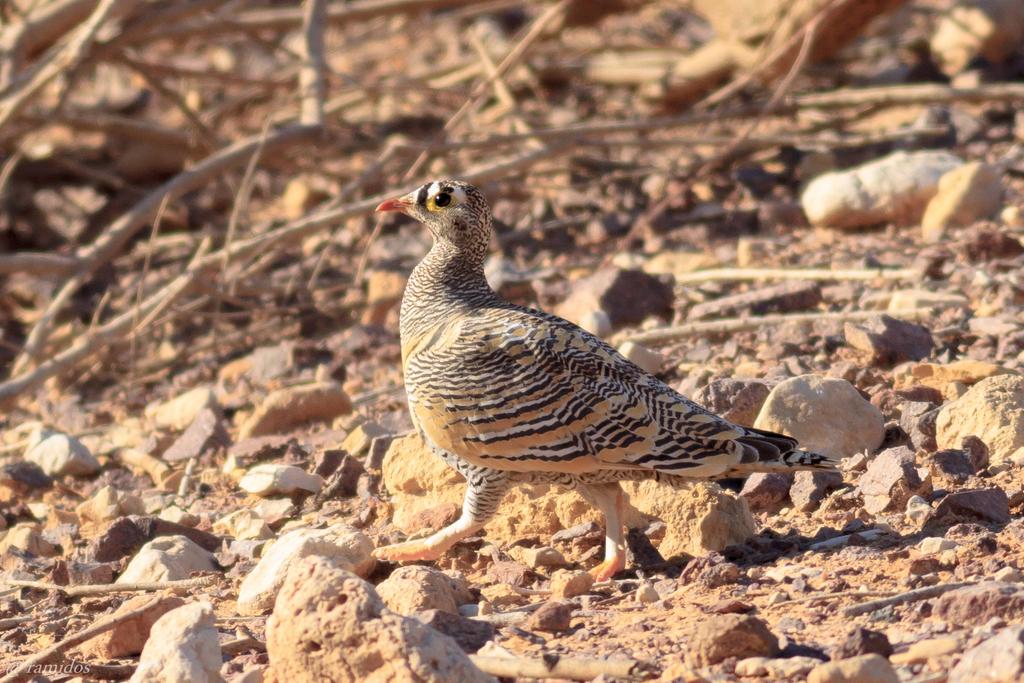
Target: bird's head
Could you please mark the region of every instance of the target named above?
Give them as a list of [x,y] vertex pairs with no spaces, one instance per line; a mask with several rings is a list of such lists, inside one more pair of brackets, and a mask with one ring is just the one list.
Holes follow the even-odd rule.
[[458,251],[479,256],[482,261],[489,247],[491,232],[491,213],[483,194],[471,184],[454,180],[435,180],[427,183],[404,196],[384,201],[376,208],[376,212],[399,212],[411,217],[424,224],[431,232],[435,240],[445,246],[455,247]]

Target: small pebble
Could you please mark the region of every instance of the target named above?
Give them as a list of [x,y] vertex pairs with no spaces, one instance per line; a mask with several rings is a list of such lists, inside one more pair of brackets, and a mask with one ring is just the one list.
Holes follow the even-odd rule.
[[643,604],[650,604],[660,600],[660,596],[657,590],[649,583],[645,582],[638,587],[635,593],[636,601]]

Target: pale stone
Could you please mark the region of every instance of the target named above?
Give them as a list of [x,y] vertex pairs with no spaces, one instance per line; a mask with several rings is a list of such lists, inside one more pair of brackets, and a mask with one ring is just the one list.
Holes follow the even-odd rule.
[[899,677],[888,660],[877,654],[867,654],[822,664],[813,669],[808,676],[807,683],[900,683]]
[[185,536],[162,536],[144,544],[131,560],[126,568],[115,582],[120,584],[127,583],[152,582],[180,580],[189,578],[193,572],[211,572],[216,571],[212,555]]
[[838,228],[852,228],[885,223],[908,225],[919,222],[926,205],[937,192],[940,177],[963,163],[959,158],[945,151],[929,151],[907,152],[899,151],[880,159],[849,170],[826,173],[811,181],[801,195],[801,202],[808,219],[813,225]]
[[659,545],[659,552],[667,558],[680,554],[701,555],[747,541],[756,534],[756,526],[746,501],[724,490],[712,483],[700,482],[687,489],[678,489],[666,484],[650,481],[637,482],[625,482],[623,486],[629,495],[631,503],[641,512],[661,519],[666,525],[666,533]]
[[948,12],[938,21],[930,42],[930,49],[938,64],[947,75],[954,76],[967,67],[979,55],[995,65],[1002,62],[1016,51],[1024,39],[1024,6],[1017,0],[970,0],[951,4]]
[[629,341],[625,341],[618,349],[619,353],[628,360],[632,362],[648,373],[655,374],[659,372],[665,361],[665,357],[661,353],[635,342]]
[[142,651],[137,669],[130,679],[132,683],[215,683],[221,681],[220,671],[222,658],[213,608],[208,602],[197,602],[178,607],[160,617],[152,626],[151,635]]
[[244,422],[239,429],[239,439],[287,432],[310,422],[329,422],[341,415],[350,413],[352,409],[351,401],[342,387],[335,382],[317,382],[310,384],[287,387],[271,392]]
[[1008,460],[1019,448],[1024,447],[1024,377],[1017,375],[998,375],[981,381],[972,387],[960,398],[943,406],[938,415],[936,423],[936,440],[940,449],[951,449],[960,448],[965,437],[976,436],[989,448],[990,463],[998,465]]
[[103,522],[112,520],[123,515],[145,513],[142,500],[136,496],[116,489],[110,485],[106,485],[97,490],[90,498],[79,504],[76,508],[76,512],[81,519],[94,522]]
[[375,562],[371,555],[373,544],[363,533],[344,524],[338,524],[324,529],[299,528],[284,534],[266,550],[257,565],[245,578],[240,585],[237,602],[239,613],[249,615],[266,613],[271,607],[290,565],[303,558],[313,555],[325,556],[347,570],[353,571],[361,576],[368,576],[375,566]]
[[324,484],[323,478],[315,474],[308,473],[296,466],[265,463],[250,468],[238,483],[239,487],[246,492],[264,497],[279,495],[289,495],[302,491],[313,493],[320,491]]
[[24,456],[26,460],[37,465],[47,474],[54,477],[69,476],[89,476],[99,471],[101,466],[99,462],[82,442],[67,434],[45,430],[37,430],[30,438],[30,445]]
[[923,238],[927,242],[937,242],[942,239],[946,228],[957,226],[968,226],[979,220],[993,215],[1000,209],[1003,189],[1000,176],[996,170],[982,162],[971,162],[947,172],[940,180],[937,193],[929,202],[921,221]]
[[420,683],[494,683],[494,679],[476,668],[454,640],[415,620],[391,612],[371,585],[323,557],[315,556],[296,561],[284,579],[266,629],[266,644],[274,679],[280,681],[334,681],[338,683],[383,683],[393,681],[416,681]]
[[814,375],[802,375],[784,381],[774,387],[765,402],[754,424],[756,428],[782,433],[796,438],[804,449],[839,458],[849,457],[859,452],[873,452],[881,445],[884,435],[884,419],[880,411],[868,401],[847,381],[834,378],[824,378]]
[[153,422],[156,427],[175,431],[182,431],[188,427],[202,410],[209,407],[216,408],[217,402],[213,387],[202,385],[194,388],[164,403],[147,406],[145,416]]
[[273,532],[268,525],[254,510],[243,508],[234,511],[225,516],[218,519],[213,523],[213,532],[239,540],[260,540],[272,538]]

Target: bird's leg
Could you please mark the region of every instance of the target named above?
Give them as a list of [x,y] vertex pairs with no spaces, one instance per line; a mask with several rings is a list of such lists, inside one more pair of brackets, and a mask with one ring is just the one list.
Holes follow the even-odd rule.
[[467,479],[467,486],[460,518],[450,525],[425,538],[381,547],[374,550],[372,554],[376,559],[394,561],[435,560],[454,544],[478,531],[493,515],[510,484],[504,473],[492,470],[482,470],[478,472],[472,472]]
[[608,580],[618,572],[625,568],[626,560],[622,519],[624,503],[624,494],[618,482],[611,482],[602,484],[588,484],[583,487],[582,491],[586,497],[592,501],[604,515],[606,524],[605,558],[603,562],[589,572],[597,582]]

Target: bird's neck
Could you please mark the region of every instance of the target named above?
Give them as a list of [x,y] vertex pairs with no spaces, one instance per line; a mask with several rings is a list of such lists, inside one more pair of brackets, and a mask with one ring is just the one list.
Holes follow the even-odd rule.
[[404,343],[434,328],[441,322],[457,313],[500,301],[498,295],[491,289],[484,275],[483,258],[463,253],[454,245],[436,240],[427,255],[413,270],[407,283],[400,310],[400,332]]

